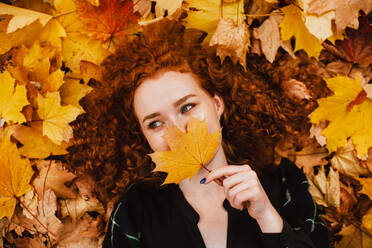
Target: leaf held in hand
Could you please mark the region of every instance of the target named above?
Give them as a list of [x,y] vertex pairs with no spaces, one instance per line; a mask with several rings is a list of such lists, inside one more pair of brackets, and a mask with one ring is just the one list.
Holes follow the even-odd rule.
[[156,168],[152,171],[163,171],[168,173],[168,176],[163,184],[170,183],[178,183],[188,177],[190,180],[198,171],[198,170],[214,157],[216,151],[220,144],[221,136],[221,129],[213,133],[209,133],[205,122],[191,117],[187,125],[187,131],[185,134],[175,126],[169,127],[165,130],[164,137],[171,150],[169,151],[159,151],[149,154],[154,162],[156,163]]

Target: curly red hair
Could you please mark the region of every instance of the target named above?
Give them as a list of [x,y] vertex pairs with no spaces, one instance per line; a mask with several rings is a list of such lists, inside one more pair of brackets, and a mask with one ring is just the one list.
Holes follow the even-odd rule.
[[[317,105],[314,99],[325,96],[329,93],[324,81],[314,73],[314,63],[306,57],[296,61],[284,55],[273,65],[256,55],[247,57],[247,69],[235,64],[228,58],[222,63],[215,53],[215,48],[203,48],[201,43],[205,35],[202,31],[187,29],[178,22],[165,19],[159,22],[145,26],[142,32],[130,41],[124,42],[117,51],[103,62],[104,74],[104,83],[94,83],[94,90],[80,102],[86,111],[73,124],[75,141],[66,157],[68,165],[76,172],[81,174],[86,173],[93,175],[98,185],[100,199],[106,199],[123,192],[128,184],[136,180],[156,182],[159,186],[165,178],[165,173],[151,173],[155,165],[147,154],[152,152],[141,131],[133,110],[133,93],[143,80],[152,76],[160,70],[174,70],[182,72],[192,72],[199,80],[202,87],[212,96],[217,93],[224,98],[225,111],[221,119],[223,142],[223,146],[229,164],[250,164],[259,174],[273,166],[274,156],[274,147],[286,139],[301,147],[300,137],[308,134],[310,126],[307,117]],[[282,80],[294,78],[305,83],[313,98],[294,101],[284,95],[280,86]]]

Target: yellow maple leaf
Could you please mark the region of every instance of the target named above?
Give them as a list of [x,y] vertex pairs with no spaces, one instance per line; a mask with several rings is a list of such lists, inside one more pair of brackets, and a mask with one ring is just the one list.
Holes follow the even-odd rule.
[[42,25],[45,25],[53,16],[36,11],[31,10],[17,7],[10,5],[2,3],[0,3],[0,15],[12,15],[13,17],[8,24],[7,33],[11,33],[15,31],[20,28],[22,28],[38,20]]
[[8,25],[9,22],[11,18],[5,18],[1,20],[0,21],[0,54],[2,54],[6,52],[12,48],[13,47],[20,46],[21,44],[25,44],[29,47],[36,38],[39,37],[40,33],[42,29],[42,26],[39,22],[35,22],[23,28],[11,33],[7,34],[6,32]]
[[10,72],[14,75],[16,79],[23,83],[31,83],[43,93],[47,91],[57,91],[63,83],[64,73],[61,69],[62,63],[61,53],[57,47],[51,45],[51,43],[42,42],[38,39],[33,44],[29,50],[24,46],[15,53],[15,59],[13,64],[10,68]]
[[[51,44],[46,44],[42,42],[39,41],[41,40],[36,40],[28,51],[25,55],[23,61],[23,66],[29,70],[34,70],[42,60],[47,59],[48,61],[52,61],[53,60],[55,65],[55,69],[53,71],[56,69],[61,67],[62,63],[60,53],[57,48],[50,45]],[[49,68],[48,66],[48,70],[50,70]]]
[[19,197],[28,192],[32,188],[29,182],[33,174],[32,168],[28,159],[22,159],[19,154],[16,145],[10,141],[9,137],[7,138],[0,138],[0,207],[0,219],[4,216],[11,220],[14,210],[16,203],[16,197]]
[[63,42],[62,47],[62,55],[63,59],[66,63],[66,66],[72,70],[73,72],[80,73],[80,61],[84,60],[89,61],[95,64],[100,65],[103,60],[111,53],[103,48],[100,41],[94,40],[89,39],[89,38],[77,33],[72,33],[67,35]]
[[187,125],[187,132],[184,133],[174,126],[168,127],[164,133],[164,138],[168,144],[171,150],[169,151],[160,151],[149,154],[154,162],[156,163],[156,168],[152,171],[163,171],[168,173],[168,176],[163,184],[170,183],[178,183],[187,177],[190,179],[197,173],[200,168],[213,158],[220,143],[221,137],[221,129],[213,133],[208,132],[205,121],[199,121],[198,119],[191,117]]
[[43,29],[40,36],[40,41],[45,41],[50,43],[53,47],[57,47],[61,50],[62,44],[62,37],[66,37],[66,32],[64,28],[56,19],[51,19],[46,25]]
[[68,142],[73,136],[73,131],[71,127],[68,123],[76,119],[77,116],[81,113],[80,109],[74,106],[69,105],[65,106],[60,105],[61,100],[59,92],[47,92],[46,97],[44,97],[39,94],[38,93],[37,100],[38,107],[37,112],[39,116],[43,121],[43,135],[48,136],[56,145],[61,145],[62,141]]
[[[53,14],[56,18],[58,22],[63,28],[65,32],[65,36],[62,41],[62,56],[67,67],[75,73],[80,74],[80,61],[85,60],[93,63],[99,65],[106,56],[110,54],[102,45],[100,41],[90,39],[80,33],[84,26],[84,24],[78,17],[76,4],[74,0],[53,0],[53,3],[55,10]],[[60,32],[61,36],[64,33]]]
[[15,131],[13,135],[17,140],[21,142],[23,146],[18,149],[20,154],[29,158],[45,158],[51,155],[51,154],[56,155],[63,155],[68,153],[66,149],[69,145],[64,142],[59,146],[54,143],[47,137],[42,135],[42,129],[41,125],[34,124],[30,127],[22,125],[18,125],[15,129]]
[[24,85],[15,85],[15,79],[11,76],[9,72],[5,71],[6,72],[0,73],[0,84],[1,88],[0,93],[0,116],[4,118],[6,122],[13,123],[21,123],[26,121],[24,115],[20,112],[24,106],[28,105],[29,103],[27,99],[27,91]]
[[335,248],[361,248],[372,247],[372,239],[369,234],[356,225],[350,224],[351,225],[347,226],[346,227],[344,223],[341,230],[337,235],[341,235],[343,237],[342,238],[339,242],[335,243]]
[[362,227],[364,227],[372,233],[372,206],[364,216],[363,215],[362,222]]
[[88,61],[82,61],[84,60],[80,61],[80,69],[82,78],[85,84],[87,84],[91,78],[95,79],[95,80],[103,83],[102,67]]
[[362,185],[363,186],[361,191],[359,192],[365,194],[371,199],[372,199],[372,178],[359,178],[359,180]]
[[[244,10],[244,1],[242,0],[236,1],[232,3],[225,3],[219,0],[186,0],[189,9],[187,18],[185,18],[187,28],[194,28],[205,31],[209,34],[203,42],[209,42],[214,32],[221,17],[226,19],[230,18],[235,21],[239,21],[234,24],[238,24],[245,19]],[[221,7],[221,3],[223,4]]]
[[326,137],[327,141],[327,148],[330,152],[337,151],[337,148],[341,147],[345,147],[348,138],[350,137],[360,157],[363,157],[368,152],[368,148],[372,146],[372,131],[369,124],[372,122],[372,99],[366,98],[360,103],[353,105],[350,110],[350,104],[354,102],[362,92],[363,89],[358,76],[353,80],[347,77],[342,76],[338,76],[333,78],[325,79],[327,85],[334,93],[334,95],[323,98],[317,100],[319,107],[312,112],[310,121],[315,124],[328,120],[330,124],[322,131],[322,135]]
[[55,9],[55,12],[53,12],[53,16],[59,16],[56,18],[60,24],[64,27],[66,33],[75,33],[79,32],[83,28],[84,24],[78,17],[78,15],[76,9],[76,5],[74,0],[53,0],[53,5]]
[[295,46],[295,51],[299,50],[304,49],[310,57],[312,56],[318,58],[322,49],[321,43],[315,36],[310,33],[305,25],[303,18],[303,14],[299,8],[293,5],[289,5],[281,9],[284,14],[284,18],[280,25],[281,31],[281,41],[290,40],[293,35],[296,39]]
[[88,85],[82,84],[77,80],[73,79],[69,78],[71,79],[66,79],[64,84],[60,87],[59,91],[61,96],[62,104],[67,105],[69,104],[76,107],[80,108],[81,112],[83,113],[84,111],[80,104],[79,105],[79,100],[89,93],[93,88],[89,87]]

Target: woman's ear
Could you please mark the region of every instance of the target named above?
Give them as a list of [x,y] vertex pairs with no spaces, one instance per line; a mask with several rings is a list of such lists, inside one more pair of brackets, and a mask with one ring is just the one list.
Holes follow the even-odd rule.
[[213,97],[213,101],[216,109],[216,111],[219,117],[220,118],[224,111],[224,103],[223,99],[219,94],[215,93]]

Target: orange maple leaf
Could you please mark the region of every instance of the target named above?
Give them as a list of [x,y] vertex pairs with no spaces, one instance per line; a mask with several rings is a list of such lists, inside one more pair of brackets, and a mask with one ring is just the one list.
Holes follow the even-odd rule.
[[79,1],[77,4],[77,11],[80,18],[85,24],[85,29],[82,31],[87,34],[90,38],[105,41],[114,37],[119,38],[124,38],[127,34],[132,33],[132,30],[137,28],[139,16],[133,13],[133,2],[129,0],[122,1],[118,0],[101,0],[98,8],[86,1]]
[[189,176],[190,180],[198,171],[203,166],[213,158],[220,144],[221,138],[221,129],[212,133],[208,132],[205,121],[200,121],[192,116],[187,124],[187,131],[185,134],[175,126],[168,127],[165,131],[163,136],[171,150],[169,151],[160,151],[149,154],[157,166],[153,171],[163,171],[169,173],[163,184],[170,183],[178,183]]

